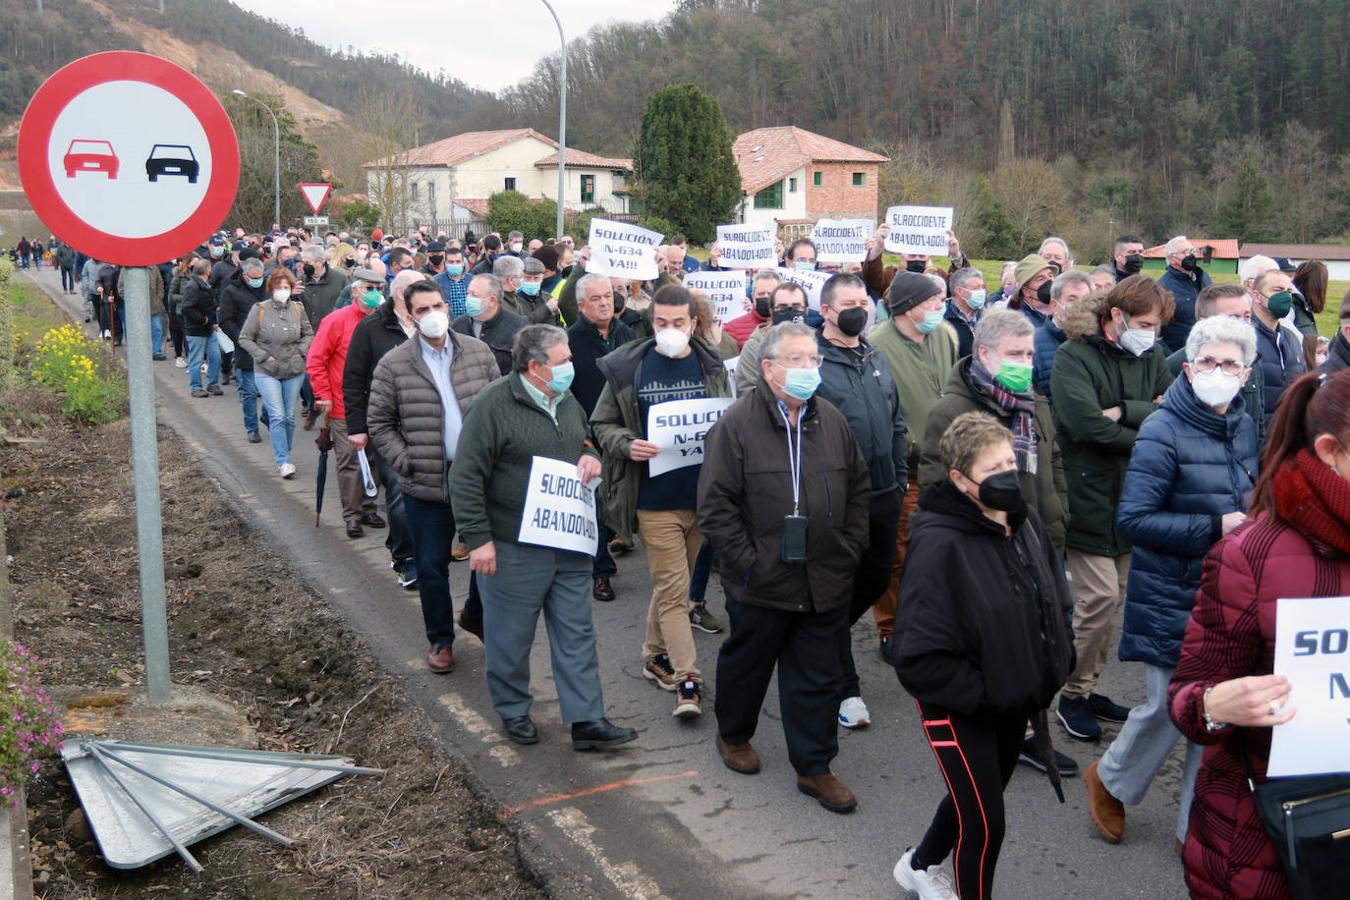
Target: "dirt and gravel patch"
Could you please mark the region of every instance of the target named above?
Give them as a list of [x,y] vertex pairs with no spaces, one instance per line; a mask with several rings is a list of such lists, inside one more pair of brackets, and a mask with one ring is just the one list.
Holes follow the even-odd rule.
[[[384,778],[350,777],[263,816],[266,825],[299,841],[290,851],[237,828],[192,847],[207,872],[196,877],[175,856],[133,872],[118,872],[103,864],[59,760],[45,761],[28,794],[36,889],[42,899],[99,897],[292,898],[540,897],[544,889],[520,861],[515,834],[470,788],[459,765],[441,752],[426,719],[337,614],[304,585],[286,559],[241,522],[172,431],[159,430],[172,678],[234,706],[257,734],[257,749],[346,754],[367,766],[387,768]],[[11,436],[39,438],[42,442],[0,445],[0,483],[14,591],[17,637],[52,662],[47,680],[64,697],[96,697],[68,717],[118,704],[143,681],[128,422],[84,429],[62,423],[53,400],[31,392],[3,399],[4,430]]]

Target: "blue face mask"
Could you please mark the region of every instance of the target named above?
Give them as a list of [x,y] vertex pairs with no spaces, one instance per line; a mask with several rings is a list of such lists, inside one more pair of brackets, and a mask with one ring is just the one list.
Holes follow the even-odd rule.
[[813,261],[795,261],[793,264],[794,269],[804,271],[814,271],[816,268],[816,263]]
[[979,310],[985,305],[987,297],[987,293],[984,289],[971,290],[967,303],[972,310]]
[[809,368],[785,368],[784,390],[790,396],[796,399],[804,401],[809,400],[817,390],[821,382],[818,366]]
[[365,306],[372,309],[379,306],[383,298],[379,290],[374,288],[370,288],[365,291],[363,295],[363,299]]
[[464,270],[464,265],[461,263],[452,263],[446,265],[445,268],[446,273],[451,277],[457,277],[463,274]]
[[538,282],[526,282],[522,281],[519,291],[529,297],[537,296],[542,285]]
[[250,278],[246,279],[249,286],[255,289],[260,288],[263,284],[264,280],[261,276],[257,278]]
[[575,372],[573,363],[569,361],[552,367],[553,373],[548,385],[554,393],[560,395],[568,390],[572,384]]
[[917,329],[923,334],[927,334],[931,333],[939,328],[943,322],[944,314],[942,310],[926,310],[924,314],[924,319],[916,325]]
[[482,310],[482,303],[481,299],[470,295],[466,297],[466,311],[469,316],[475,317],[481,314]]

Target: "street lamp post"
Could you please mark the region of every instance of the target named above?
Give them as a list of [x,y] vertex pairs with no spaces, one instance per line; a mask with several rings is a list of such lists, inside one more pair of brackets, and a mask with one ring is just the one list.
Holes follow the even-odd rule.
[[566,105],[567,83],[567,46],[561,21],[549,0],[541,0],[552,16],[558,29],[561,50],[560,75],[559,149],[556,230],[556,237],[560,239],[563,235],[564,224],[565,174],[566,148]]
[[274,223],[280,226],[280,176],[279,153],[279,121],[269,105],[239,89],[233,89],[231,93],[257,103],[265,109],[273,119],[274,125]]

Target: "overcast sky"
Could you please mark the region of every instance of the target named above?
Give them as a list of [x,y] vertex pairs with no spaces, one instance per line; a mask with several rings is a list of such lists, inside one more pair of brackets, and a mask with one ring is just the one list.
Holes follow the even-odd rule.
[[[393,53],[430,73],[441,69],[471,85],[495,92],[528,76],[539,58],[558,50],[557,30],[541,0],[454,0],[387,7],[343,3],[338,14],[332,0],[232,0],[245,9],[302,29],[310,39],[329,47]],[[648,21],[662,18],[674,9],[677,0],[552,0],[569,41],[608,21]]]

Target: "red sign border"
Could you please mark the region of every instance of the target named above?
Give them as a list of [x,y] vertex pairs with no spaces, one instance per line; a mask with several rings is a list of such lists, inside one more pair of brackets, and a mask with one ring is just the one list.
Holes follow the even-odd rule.
[[[319,212],[330,196],[335,185],[331,183],[305,182],[299,182],[296,186],[316,217]],[[317,205],[310,203],[308,195],[304,191],[304,187],[324,187],[328,190],[326,190],[323,197]]]
[[[37,90],[26,109],[20,125],[17,148],[20,178],[32,208],[52,233],[79,250],[98,259],[120,265],[147,266],[174,259],[196,248],[225,220],[234,202],[239,180],[239,149],[232,123],[215,94],[187,70],[157,56],[133,51],[111,51],[93,54],[71,62],[50,76]],[[59,196],[48,163],[48,147],[56,119],[72,99],[97,84],[121,80],[139,81],[161,88],[181,100],[196,115],[206,135],[212,155],[211,178],[201,204],[186,220],[168,231],[144,238],[126,238],[112,235],[84,222]]]

